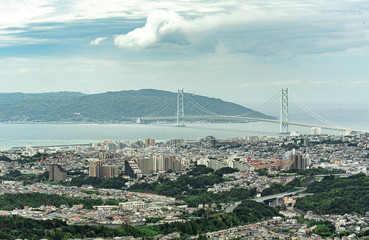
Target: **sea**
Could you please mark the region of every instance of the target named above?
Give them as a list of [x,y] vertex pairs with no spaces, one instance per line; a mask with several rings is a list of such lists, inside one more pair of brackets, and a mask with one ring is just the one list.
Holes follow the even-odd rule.
[[[185,123],[186,127],[178,127],[174,124],[166,123],[144,124],[82,124],[60,123],[0,123],[0,150],[7,150],[13,147],[23,147],[30,144],[32,147],[45,146],[73,145],[93,143],[108,139],[116,141],[147,139],[148,138],[163,141],[170,139],[198,139],[207,136],[212,136],[222,139],[229,139],[234,137],[253,136],[281,136],[280,132],[279,125],[274,123],[253,122],[247,123],[216,123],[197,122],[193,123]],[[365,130],[369,130],[369,109],[351,109],[353,111],[332,109],[320,110],[327,119],[334,122],[338,125],[352,129]],[[303,114],[295,114],[289,118],[291,122],[315,123],[315,124],[328,125],[315,119],[310,118]],[[290,126],[290,132],[296,131],[302,134],[310,134],[311,128],[303,127]],[[344,134],[343,132],[323,130],[322,133],[326,134],[335,135]]]

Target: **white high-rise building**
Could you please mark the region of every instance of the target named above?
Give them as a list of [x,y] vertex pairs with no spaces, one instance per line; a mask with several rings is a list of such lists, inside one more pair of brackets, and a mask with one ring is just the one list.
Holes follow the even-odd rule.
[[155,171],[165,170],[165,160],[163,155],[158,155],[160,156],[153,156],[155,164]]
[[301,135],[300,132],[296,131],[292,131],[290,134],[290,136],[300,136]]

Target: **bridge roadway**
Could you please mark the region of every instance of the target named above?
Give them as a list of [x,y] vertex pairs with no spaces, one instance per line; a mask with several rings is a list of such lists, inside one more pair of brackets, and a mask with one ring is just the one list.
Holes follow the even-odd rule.
[[[183,119],[224,119],[239,120],[252,121],[256,121],[274,123],[280,124],[279,120],[270,119],[256,118],[251,117],[231,116],[222,115],[216,116],[200,116],[196,115],[192,116],[188,115],[190,116],[184,116]],[[319,127],[323,129],[338,131],[345,132],[350,130],[357,131],[359,130],[357,130],[339,127],[335,127],[320,125],[303,123],[291,122],[286,122],[286,124],[291,125],[305,127]],[[145,120],[174,120],[178,117],[174,116],[167,116],[165,117],[143,117],[140,119]]]
[[260,197],[252,199],[250,200],[253,200],[257,202],[262,202],[275,199],[281,199],[285,197],[286,196],[292,196],[297,194],[298,193],[305,191],[307,188],[304,187],[296,191],[291,192],[287,192],[271,195]]

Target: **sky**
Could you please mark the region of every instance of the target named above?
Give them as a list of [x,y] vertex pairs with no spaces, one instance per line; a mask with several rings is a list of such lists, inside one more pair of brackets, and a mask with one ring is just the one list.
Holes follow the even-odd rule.
[[317,106],[329,105],[336,106],[369,106],[369,0],[307,0],[303,1],[287,0],[179,0],[175,1],[157,0],[0,0],[0,92],[41,92],[76,91],[90,94],[111,91],[151,88],[172,91],[183,88],[184,91],[234,102],[247,106],[256,106],[265,102],[283,88],[288,88],[290,93],[306,104]]

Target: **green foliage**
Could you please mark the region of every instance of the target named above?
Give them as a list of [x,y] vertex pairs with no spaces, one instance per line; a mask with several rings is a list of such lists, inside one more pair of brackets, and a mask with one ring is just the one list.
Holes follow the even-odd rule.
[[59,183],[59,181],[45,181],[42,183],[47,184],[54,185],[58,185]]
[[316,225],[316,227],[313,231],[313,233],[317,234],[321,236],[326,237],[330,236],[335,233],[335,226],[330,222],[326,222]]
[[157,227],[151,226],[139,226],[135,227],[135,228],[146,236],[155,236],[161,234],[161,232]]
[[297,144],[291,143],[287,143],[289,144],[284,144],[281,146],[285,151],[289,151],[293,149],[298,149],[296,150],[300,149],[300,146]]
[[83,204],[84,208],[91,209],[95,205],[102,205],[104,201],[100,200],[86,199],[81,199],[73,198],[62,196],[55,194],[48,194],[38,193],[26,193],[10,194],[6,193],[6,194],[0,196],[0,210],[12,210],[16,208],[21,209],[25,206],[34,207],[34,208],[39,207],[42,205],[50,205],[58,207],[61,205],[65,205],[70,206],[78,204]]
[[363,214],[369,210],[369,178],[362,174],[358,174],[347,178],[336,178],[332,176],[326,177],[320,182],[316,182],[308,187],[307,192],[314,193],[314,195],[304,197],[297,200],[296,207],[304,211],[311,210],[319,214],[333,214],[358,213]]
[[17,239],[17,238],[34,240],[43,238],[59,240],[73,238],[84,238],[88,237],[95,238],[99,237],[102,238],[124,236],[144,237],[147,234],[134,227],[125,224],[117,228],[110,228],[102,226],[74,225],[67,225],[66,223],[59,220],[53,220],[39,221],[21,217],[19,216],[0,216],[0,224],[1,228],[0,235],[0,239]]
[[[359,238],[360,236],[362,240],[362,238],[364,239],[369,239],[369,237],[368,237],[365,236],[369,236],[369,229],[368,229],[366,230],[365,230],[361,232],[360,231]],[[366,237],[366,238],[364,238],[362,237]]]
[[83,190],[82,192],[90,195],[100,195],[100,192],[96,190],[92,191]]
[[223,176],[223,174],[228,174],[236,172],[240,171],[239,170],[234,168],[229,167],[226,167],[219,169],[215,171],[215,174],[217,174],[221,176]]
[[180,232],[186,235],[195,235],[208,232],[232,227],[255,222],[265,220],[274,216],[278,215],[277,210],[266,205],[262,203],[258,203],[253,201],[245,200],[239,206],[234,209],[233,213],[227,214],[216,213],[207,217],[189,221],[184,223],[178,223],[178,222],[167,224],[160,225],[159,228],[162,232],[166,234],[172,232]]
[[148,192],[156,194],[179,198],[183,197],[183,194],[188,195],[197,195],[206,192],[208,187],[218,183],[224,182],[224,179],[218,175],[214,174],[208,175],[198,175],[194,177],[187,175],[181,175],[176,181],[172,181],[168,179],[160,179],[161,183],[156,182],[151,184],[145,183],[137,183],[133,185],[129,188],[129,191],[144,192]]
[[295,216],[297,217],[293,217],[297,219],[298,223],[303,224],[307,224],[310,222],[302,216]]
[[20,171],[16,170],[12,170],[14,171],[9,171],[9,173],[7,175],[3,176],[0,177],[0,181],[22,181],[24,185],[31,184],[38,182],[42,182],[47,180],[49,176],[49,172],[47,171],[42,174],[37,175],[35,174],[22,174]]
[[256,189],[252,189],[234,188],[228,191],[217,193],[209,192],[207,191],[208,187],[226,180],[222,177],[223,173],[235,172],[235,169],[231,168],[223,168],[213,173],[213,170],[203,165],[198,165],[186,175],[181,175],[176,181],[172,181],[163,177],[159,177],[158,182],[152,183],[137,183],[131,186],[128,190],[130,191],[154,193],[155,194],[173,197],[184,200],[190,207],[196,207],[200,204],[206,204],[236,201],[240,201],[252,197],[256,195]]
[[198,165],[196,166],[195,166],[192,170],[188,172],[188,175],[193,176],[197,176],[205,174],[213,173],[214,171],[213,169],[209,168],[204,165]]
[[23,157],[20,159],[16,161],[20,163],[20,164],[29,163],[33,163],[41,160],[47,157],[49,155],[47,154],[37,153],[33,156],[29,156]]
[[124,202],[122,201],[110,199],[108,201],[107,199],[104,203],[104,205],[119,205],[120,202]]
[[[327,139],[329,140],[324,140],[320,143],[316,142],[318,143],[314,143],[316,144],[329,144],[333,145],[347,143],[341,140],[337,140]],[[313,144],[315,144],[313,143],[315,142],[310,143]]]
[[8,239],[25,238],[33,240],[42,238],[53,239],[84,238],[89,237],[93,238],[102,237],[130,236],[148,238],[161,233],[165,234],[173,232],[180,232],[183,236],[202,234],[208,231],[213,231],[249,223],[265,220],[274,216],[278,215],[276,210],[262,203],[258,203],[253,201],[243,201],[231,214],[213,214],[204,218],[193,220],[184,223],[178,222],[168,224],[164,224],[157,227],[151,226],[139,227],[135,227],[124,224],[118,228],[109,228],[101,226],[73,225],[68,225],[64,222],[57,220],[38,221],[24,218],[19,216],[0,216],[0,224],[1,228],[0,235],[0,239]]
[[267,169],[258,169],[254,171],[257,172],[259,176],[268,176],[268,174]]
[[5,155],[1,155],[3,156],[0,156],[0,161],[11,162],[12,162],[12,160],[6,156]]
[[146,218],[146,223],[156,223],[163,219],[162,217],[153,217],[149,218]]
[[311,176],[316,175],[321,175],[338,174],[344,174],[345,172],[344,170],[338,169],[334,169],[330,170],[319,167],[317,168],[313,168],[304,170],[298,169],[293,169],[285,171],[282,172],[285,173],[296,173],[296,174],[305,176],[307,175]]

